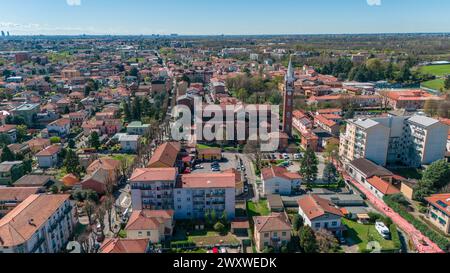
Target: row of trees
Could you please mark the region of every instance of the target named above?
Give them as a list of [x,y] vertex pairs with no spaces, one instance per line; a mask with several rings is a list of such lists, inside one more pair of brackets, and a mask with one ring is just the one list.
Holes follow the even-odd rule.
[[425,102],[424,109],[425,113],[433,117],[436,116],[443,118],[450,118],[450,97],[445,98],[447,99],[441,100],[428,100]]
[[126,122],[139,121],[144,119],[148,119],[161,120],[164,116],[166,112],[162,111],[165,104],[166,98],[166,94],[163,92],[155,95],[153,104],[152,102],[151,104],[148,98],[144,98],[142,99],[138,97],[134,97],[133,102],[125,101],[122,104],[123,114]]
[[363,82],[372,81],[387,80],[392,82],[407,83],[411,83],[433,78],[430,76],[422,75],[419,73],[415,73],[410,70],[415,63],[415,60],[407,60],[402,64],[398,64],[391,61],[387,62],[376,58],[369,58],[366,63],[358,65],[353,63],[349,58],[340,58],[335,62],[331,62],[319,69],[318,72],[324,74],[332,75],[342,80],[353,80]]

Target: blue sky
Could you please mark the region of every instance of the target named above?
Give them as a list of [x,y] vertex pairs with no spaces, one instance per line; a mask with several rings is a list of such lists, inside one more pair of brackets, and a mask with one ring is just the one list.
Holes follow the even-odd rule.
[[425,32],[450,32],[450,1],[446,0],[244,0],[0,0],[0,29],[19,35],[40,34],[166,34],[174,33],[187,34],[309,34],[336,33]]

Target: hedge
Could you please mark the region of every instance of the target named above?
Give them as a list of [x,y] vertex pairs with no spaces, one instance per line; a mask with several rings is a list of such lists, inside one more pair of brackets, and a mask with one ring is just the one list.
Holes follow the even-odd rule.
[[424,223],[416,218],[407,211],[405,207],[393,201],[388,197],[384,198],[385,203],[402,217],[414,226],[418,230],[424,235],[428,237],[432,241],[438,245],[441,249],[447,252],[450,247],[450,241],[446,238],[433,230]]
[[393,241],[395,248],[401,249],[401,243],[397,227],[395,224],[391,224],[390,226],[391,240]]

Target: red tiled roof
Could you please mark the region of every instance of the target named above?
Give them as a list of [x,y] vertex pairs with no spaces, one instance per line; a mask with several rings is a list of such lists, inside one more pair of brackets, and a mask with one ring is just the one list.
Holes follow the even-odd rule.
[[99,253],[145,253],[148,247],[150,241],[147,239],[130,239],[114,238],[110,238],[105,240],[105,241],[99,249]]
[[289,180],[300,179],[301,179],[301,176],[297,173],[291,172],[289,171],[285,168],[283,167],[273,166],[269,168],[265,168],[261,171],[263,179],[266,180],[271,179],[275,177],[279,177],[284,178]]
[[400,190],[396,188],[390,183],[383,180],[379,177],[378,176],[374,176],[366,180],[370,184],[383,194],[385,195],[389,195],[396,194],[400,192]]
[[137,168],[139,169],[135,169],[129,180],[131,182],[144,182],[165,181],[175,181],[177,173],[177,169],[175,168]]
[[157,148],[154,153],[150,161],[148,166],[150,167],[156,163],[160,163],[166,166],[167,167],[171,167],[175,166],[176,161],[179,151],[180,153],[181,147],[180,143],[176,142],[167,142],[169,143],[165,143]]
[[287,216],[285,213],[273,213],[269,216],[257,216],[253,217],[255,230],[258,232],[262,232],[283,231],[290,231],[291,229],[291,225]]
[[426,198],[425,199],[431,204],[435,207],[437,208],[448,216],[450,216],[450,193],[446,193],[444,194],[438,194],[432,195]]
[[60,146],[55,144],[55,145],[50,146],[48,147],[36,154],[36,156],[51,156],[60,152],[61,148]]
[[235,173],[196,173],[194,174],[188,174],[182,175],[182,187],[185,188],[235,188]]
[[327,200],[319,197],[316,195],[312,194],[310,195],[302,196],[298,201],[299,207],[304,213],[308,219],[314,219],[322,216],[328,213],[333,214],[339,216],[343,216],[342,212]]

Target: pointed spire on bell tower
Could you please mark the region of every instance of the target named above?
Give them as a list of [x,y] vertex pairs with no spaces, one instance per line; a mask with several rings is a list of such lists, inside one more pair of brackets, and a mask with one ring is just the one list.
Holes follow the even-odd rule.
[[295,79],[295,73],[294,69],[292,65],[292,56],[290,56],[290,58],[288,68],[286,75],[286,81],[294,81]]

